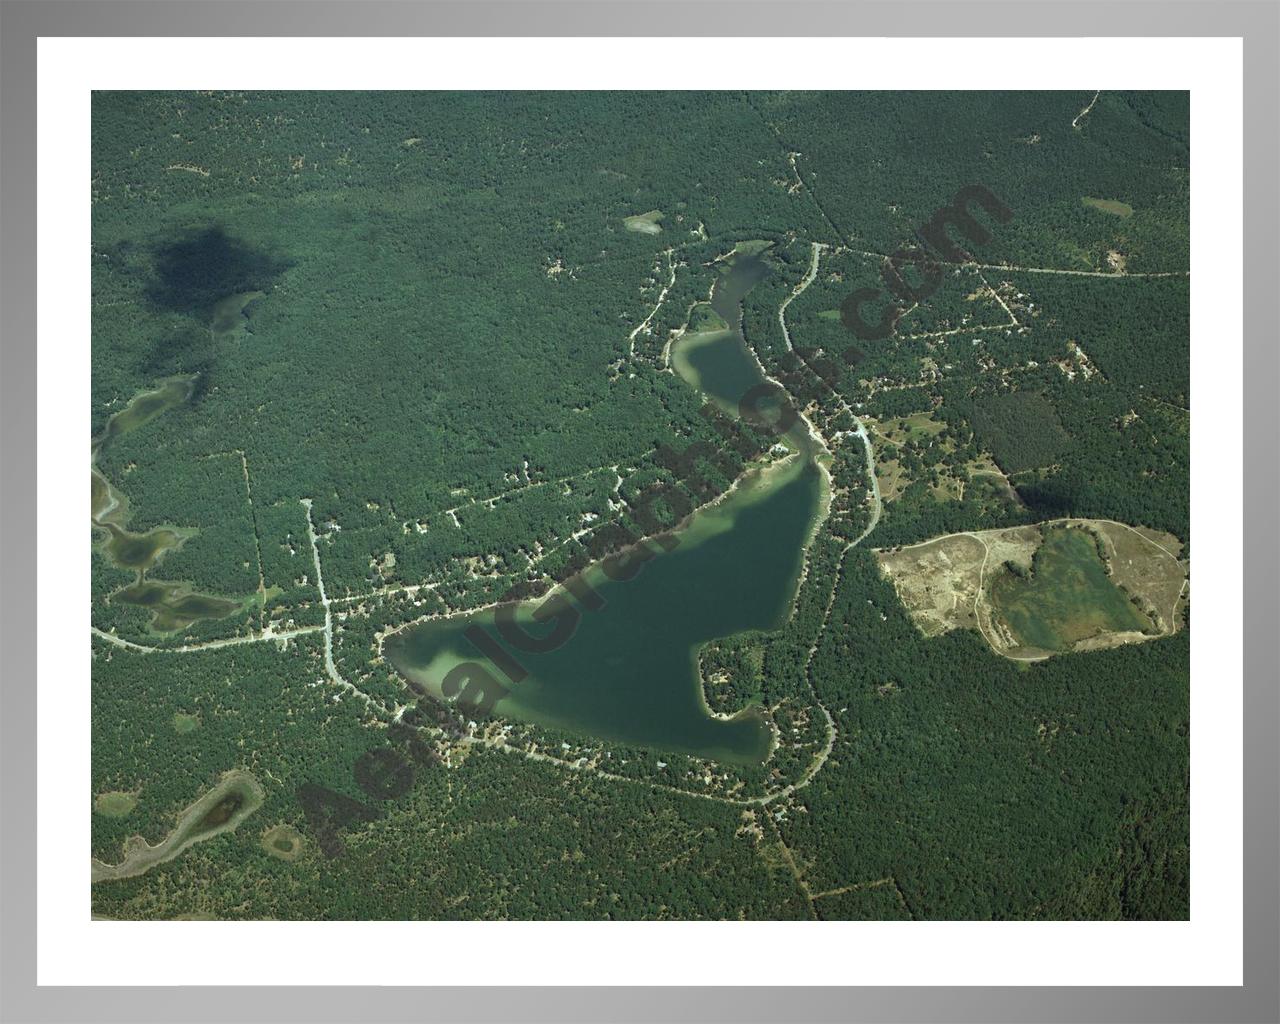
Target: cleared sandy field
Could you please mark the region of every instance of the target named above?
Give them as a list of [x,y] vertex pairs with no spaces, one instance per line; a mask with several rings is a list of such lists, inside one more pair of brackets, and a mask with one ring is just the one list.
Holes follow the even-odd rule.
[[[997,653],[1015,660],[1039,660],[1058,653],[1099,649],[1168,636],[1181,627],[1188,582],[1188,566],[1178,557],[1182,546],[1175,537],[1150,530],[1105,520],[1068,519],[1004,529],[949,534],[907,547],[876,550],[879,563],[915,624],[927,636],[937,636],[956,628],[976,629]],[[1142,629],[1099,629],[1056,648],[1028,644],[1000,612],[999,603],[992,600],[992,587],[1018,581],[1015,572],[1028,573],[1048,527],[1066,527],[1085,530],[1095,542],[1109,582],[1136,606],[1146,624]]]

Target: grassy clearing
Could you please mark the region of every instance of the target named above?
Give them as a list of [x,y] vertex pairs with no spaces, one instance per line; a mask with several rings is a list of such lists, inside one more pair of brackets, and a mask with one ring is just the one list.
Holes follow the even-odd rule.
[[1017,507],[1022,505],[1021,499],[1006,475],[990,459],[979,459],[969,464],[966,468],[969,474],[969,481],[965,488],[965,494],[970,497],[975,497],[981,500],[1001,501]]
[[200,716],[197,714],[189,714],[182,712],[175,712],[172,719],[174,731],[180,735],[187,735],[199,728],[200,722]]
[[[931,414],[922,412],[892,420],[886,420],[882,425],[882,430],[897,443],[904,443],[908,441],[928,441],[944,431],[946,425],[933,418]],[[955,446],[951,445],[949,450]]]
[[1187,575],[1185,566],[1180,562],[1181,544],[1175,537],[1143,527],[1128,528],[1119,524],[1099,523],[1095,528],[1105,546],[1112,581],[1125,592],[1138,598],[1140,607],[1155,623],[1162,633],[1171,633],[1182,625]]
[[626,217],[623,221],[624,227],[629,231],[643,234],[656,235],[662,231],[660,222],[665,218],[663,212],[659,210],[652,210],[645,213]]
[[96,797],[94,807],[96,812],[107,817],[116,818],[125,817],[135,809],[140,792],[111,791],[100,794]]
[[1133,207],[1123,202],[1083,196],[1082,201],[1084,205],[1124,219],[1130,217],[1134,212]]
[[[937,477],[929,490],[936,501],[958,500],[964,493],[964,483],[946,463],[937,460],[937,455],[950,456],[957,448],[951,437],[941,437],[947,426],[928,412],[920,412],[901,417],[891,417],[869,423],[878,440],[876,472],[882,496],[887,502],[896,499],[917,479]],[[981,466],[994,465],[988,460],[982,460]]]
[[887,459],[878,455],[875,469],[877,481],[882,498],[885,502],[895,500],[905,491],[910,479],[899,461],[895,459]]

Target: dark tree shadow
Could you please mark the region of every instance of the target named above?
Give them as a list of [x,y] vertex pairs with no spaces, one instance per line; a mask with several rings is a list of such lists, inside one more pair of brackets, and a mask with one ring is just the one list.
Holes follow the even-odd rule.
[[1075,483],[1058,475],[1039,480],[1031,480],[1014,485],[1023,502],[1040,517],[1046,519],[1062,518],[1074,515],[1081,504]]
[[216,304],[229,296],[249,291],[268,291],[276,279],[294,263],[269,252],[254,248],[228,234],[221,226],[216,225],[188,232],[153,251],[153,272],[145,293],[148,302],[157,310],[188,315],[198,321],[158,339],[141,362],[140,371],[147,379],[193,374],[197,376],[190,404],[198,403],[210,386],[218,354],[217,347],[208,325]]
[[147,300],[159,309],[185,313],[204,313],[219,300],[240,292],[267,289],[292,263],[266,251],[253,248],[227,234],[222,227],[215,225],[186,235],[156,250],[154,261],[155,276],[147,290]]
[[196,376],[188,405],[199,403],[208,389],[217,358],[216,346],[207,330],[192,324],[187,328],[167,333],[154,341],[139,363],[139,375],[145,380],[155,380],[178,376]]

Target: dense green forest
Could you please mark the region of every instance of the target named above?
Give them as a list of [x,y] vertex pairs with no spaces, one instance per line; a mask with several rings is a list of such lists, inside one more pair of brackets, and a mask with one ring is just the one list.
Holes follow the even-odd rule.
[[[182,539],[141,574],[116,562],[96,506],[93,527],[93,795],[130,794],[125,813],[93,813],[93,856],[114,864],[133,834],[158,844],[226,771],[251,772],[266,798],[242,823],[135,877],[93,885],[93,912],[115,918],[1047,919],[1186,918],[1189,913],[1189,629],[1148,643],[1021,664],[1001,658],[972,630],[926,639],[912,623],[870,551],[945,534],[1079,515],[1171,532],[1189,553],[1189,114],[1187,94],[1104,92],[1077,126],[1090,93],[654,93],[96,93],[93,102],[93,338],[91,443],[131,535],[174,530]],[[789,614],[780,628],[723,637],[696,651],[708,714],[762,714],[774,738],[768,759],[753,765],[589,736],[561,723],[469,716],[413,691],[383,656],[384,637],[410,623],[539,594],[727,494],[760,459],[795,457],[765,423],[735,422],[672,369],[671,349],[687,337],[739,329],[716,296],[737,246],[763,260],[763,276],[740,300],[745,349],[816,438],[825,489]],[[912,262],[932,217],[977,183],[1011,211],[1003,221],[974,206],[978,235],[951,227],[962,261]],[[167,619],[127,599],[141,579],[226,602],[233,612]],[[193,381],[183,400],[123,431],[114,420],[136,397],[177,379]],[[852,332],[848,298],[862,289],[857,315],[891,325],[882,338]],[[287,858],[263,839],[281,825],[302,838]],[[636,624],[657,644],[662,624]]]

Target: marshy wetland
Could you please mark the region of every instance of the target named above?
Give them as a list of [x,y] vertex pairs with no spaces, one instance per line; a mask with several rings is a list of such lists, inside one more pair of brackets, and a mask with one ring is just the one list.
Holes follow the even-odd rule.
[[[252,598],[235,600],[199,592],[189,584],[145,578],[171,552],[199,533],[198,528],[163,524],[138,533],[126,529],[131,515],[129,500],[110,483],[97,466],[98,455],[115,439],[150,424],[165,413],[190,401],[196,389],[197,377],[187,376],[164,380],[159,387],[137,394],[123,409],[110,417],[103,432],[92,444],[91,475],[91,522],[99,538],[95,549],[115,567],[135,574],[135,582],[114,591],[108,600],[145,609],[151,613],[150,630],[160,635],[182,631],[200,620],[225,618],[247,607]],[[246,296],[233,296],[234,315],[238,319],[245,304],[259,292]]]
[[233,771],[224,774],[216,786],[199,798],[180,814],[177,826],[158,844],[152,847],[141,835],[125,840],[122,860],[114,866],[93,858],[91,880],[95,883],[134,877],[175,858],[192,845],[234,829],[262,804],[265,793],[254,775],[244,771]]
[[245,607],[245,601],[236,601],[196,592],[188,584],[151,580],[141,580],[117,591],[112,596],[112,600],[149,610],[152,614],[151,629],[157,633],[171,633],[178,632],[203,619],[225,618]]
[[113,439],[140,428],[190,399],[195,385],[195,378],[185,377],[164,381],[159,387],[139,393],[120,411],[110,417],[101,435],[93,442],[91,452],[91,516],[94,526],[103,534],[98,547],[115,566],[142,574],[154,567],[167,552],[177,548],[197,531],[188,528],[164,525],[142,532],[132,532],[125,528],[130,518],[129,501],[106,478],[96,465],[99,455]]
[[295,861],[305,852],[306,840],[298,830],[288,825],[281,824],[268,829],[262,836],[261,843],[264,850],[272,856],[287,862]]

